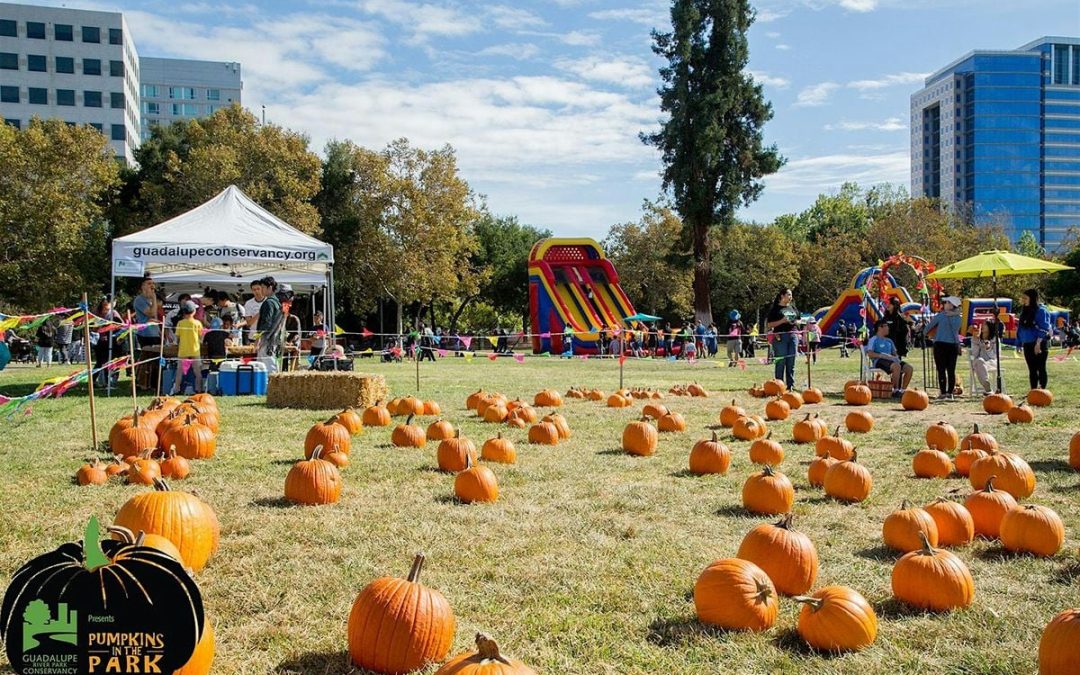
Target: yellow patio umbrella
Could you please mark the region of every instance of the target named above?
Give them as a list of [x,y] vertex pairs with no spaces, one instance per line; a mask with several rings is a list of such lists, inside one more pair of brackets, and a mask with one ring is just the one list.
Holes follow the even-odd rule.
[[[1044,274],[1073,269],[1069,266],[1001,250],[992,250],[983,252],[939,269],[926,277],[930,279],[952,279],[991,278],[993,282],[993,289],[995,304],[995,318],[998,314],[996,280],[1000,276]],[[997,382],[997,390],[1002,391],[1000,348],[1000,339],[996,340]]]

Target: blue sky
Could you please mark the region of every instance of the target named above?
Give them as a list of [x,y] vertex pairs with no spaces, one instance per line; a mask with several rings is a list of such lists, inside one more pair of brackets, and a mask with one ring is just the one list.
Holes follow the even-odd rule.
[[[348,138],[375,149],[402,135],[423,147],[455,146],[463,175],[497,214],[510,214],[563,235],[603,236],[610,224],[638,218],[642,201],[659,196],[658,155],[637,140],[638,132],[658,125],[657,61],[650,51],[650,29],[667,27],[669,3],[662,0],[529,0],[497,2],[450,0],[302,0],[254,2],[117,0],[63,3],[70,7],[123,10],[142,55],[241,61],[244,71],[244,104],[256,112],[266,104],[268,120],[308,133],[317,151],[331,138]],[[910,93],[921,87],[922,77],[973,49],[1013,49],[1043,35],[1080,35],[1080,4],[1075,0],[759,0],[757,23],[751,28],[751,70],[763,84],[776,112],[765,133],[789,160],[786,167],[769,181],[761,199],[741,215],[763,222],[783,213],[801,211],[820,193],[835,190],[843,181],[908,183],[908,114]]]

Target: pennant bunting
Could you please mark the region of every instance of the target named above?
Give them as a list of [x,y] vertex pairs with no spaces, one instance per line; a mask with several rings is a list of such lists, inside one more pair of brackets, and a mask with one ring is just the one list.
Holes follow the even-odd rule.
[[462,343],[466,350],[470,349],[472,341],[472,337],[466,336],[458,336],[458,340]]
[[627,359],[627,355],[625,354],[621,354],[618,359],[619,365],[621,366],[625,363]]
[[524,354],[519,353],[514,355],[514,358],[517,363],[522,364],[525,362],[525,358]]
[[473,352],[467,352],[469,351],[465,352],[464,353],[464,357],[466,362],[470,362],[473,360],[474,354]]
[[439,356],[439,357],[443,358],[447,357],[448,353],[447,350],[443,349],[438,349],[437,352]]
[[364,327],[363,329],[362,327],[361,335],[364,337],[370,337],[374,335],[368,328]]
[[497,360],[498,356],[496,353],[492,352],[487,355],[487,358],[492,361],[493,361]]

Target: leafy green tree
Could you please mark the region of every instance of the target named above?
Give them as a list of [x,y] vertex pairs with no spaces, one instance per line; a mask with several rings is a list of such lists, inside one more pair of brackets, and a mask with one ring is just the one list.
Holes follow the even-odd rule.
[[724,311],[719,326],[723,328],[728,311],[734,309],[739,311],[747,323],[758,321],[760,313],[781,287],[795,287],[800,279],[799,251],[779,228],[744,224],[736,224],[712,240],[713,287],[712,304]]
[[71,126],[60,120],[34,120],[22,131],[0,124],[0,231],[3,235],[0,248],[0,302],[9,310],[43,310],[76,299],[80,291],[98,289],[107,277],[109,268],[104,254],[107,229],[103,221],[103,205],[118,184],[118,165],[107,140],[100,132],[88,126]]
[[677,214],[668,208],[647,201],[644,205],[644,212],[639,221],[612,225],[602,244],[606,254],[618,272],[621,286],[636,310],[673,319],[683,319],[692,308],[692,276],[688,255],[680,247],[683,225]]
[[710,230],[715,226],[729,227],[734,223],[737,209],[756,200],[763,189],[762,178],[777,171],[784,162],[775,146],[763,146],[762,129],[773,113],[760,85],[745,71],[749,57],[747,33],[756,16],[748,0],[673,0],[671,11],[672,32],[653,32],[653,51],[668,63],[659,71],[664,84],[659,90],[661,109],[668,117],[658,132],[641,135],[644,143],[660,148],[664,165],[663,186],[672,193],[694,261],[693,273],[694,309],[697,321],[712,321],[711,298]]
[[528,283],[528,257],[533,246],[540,240],[552,236],[550,231],[520,223],[515,216],[496,216],[484,209],[471,228],[478,246],[471,257],[471,265],[478,277],[478,286],[474,294],[462,298],[459,308],[450,321],[450,330],[456,328],[456,319],[464,307],[474,298],[480,298],[498,312],[522,318],[527,317],[529,310]]
[[1013,251],[1021,255],[1038,258],[1045,256],[1045,251],[1032,231],[1026,229],[1017,240],[1013,247]]
[[1061,262],[1075,269],[1059,272],[1048,276],[1045,286],[1048,295],[1060,304],[1071,307],[1073,319],[1080,318],[1080,237],[1077,236],[1080,232],[1074,231],[1071,240],[1071,247],[1065,249]]

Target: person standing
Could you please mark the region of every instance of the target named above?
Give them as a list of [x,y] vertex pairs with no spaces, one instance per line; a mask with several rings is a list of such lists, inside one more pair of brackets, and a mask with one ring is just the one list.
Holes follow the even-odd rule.
[[821,331],[819,326],[815,317],[811,316],[808,320],[806,330],[806,334],[807,352],[813,363],[816,364],[817,356],[821,342]]
[[193,301],[187,300],[180,308],[180,318],[176,326],[176,334],[178,342],[178,348],[177,355],[180,365],[179,371],[174,383],[172,395],[178,395],[184,388],[183,382],[186,376],[185,365],[194,372],[194,392],[199,393],[202,389],[202,357],[201,348],[203,324],[194,317],[198,307]]
[[663,328],[659,330],[659,335],[662,339],[663,348],[665,357],[670,356],[672,353],[673,344],[672,339],[674,332],[671,326],[670,322],[665,322]]
[[226,315],[232,315],[232,322],[234,326],[242,324],[245,318],[245,314],[244,307],[233,302],[227,292],[223,291],[219,291],[214,295],[214,300],[218,314],[223,320]]
[[1029,384],[1031,389],[1046,388],[1048,383],[1047,365],[1051,324],[1049,312],[1039,301],[1038,291],[1032,288],[1024,291],[1020,298],[1022,307],[1018,317],[1017,342],[1022,348],[1029,375]]
[[250,344],[255,342],[260,308],[265,299],[266,291],[262,286],[260,278],[250,283],[250,288],[253,295],[252,298],[248,299],[243,306],[243,316],[241,325],[246,326],[246,342]]
[[313,336],[311,342],[311,351],[310,356],[315,360],[322,356],[327,347],[327,335],[329,331],[324,319],[322,311],[316,311],[313,318]]
[[[276,295],[277,285],[272,277],[266,277],[258,282],[259,293],[257,297],[263,295],[257,310],[257,322],[255,328],[257,339],[257,358],[266,365],[268,374],[277,371],[276,357],[279,353],[281,338],[280,332],[284,322],[284,315],[280,301]],[[252,283],[252,289],[256,289],[256,284]]]
[[905,358],[908,352],[909,339],[911,328],[911,321],[901,310],[901,300],[893,295],[885,312],[884,319],[889,325],[889,337],[895,346],[900,359]]
[[972,369],[982,387],[984,396],[989,395],[995,390],[989,374],[997,368],[997,346],[996,321],[991,317],[981,324],[977,335],[973,336],[971,346]]
[[840,349],[840,358],[850,358],[849,349],[847,322],[843,319],[839,319],[836,330],[836,337],[839,343]]
[[37,362],[36,367],[40,367],[44,364],[47,367],[51,366],[56,333],[56,326],[52,317],[48,317],[38,328],[36,333],[37,347]]
[[772,333],[772,345],[774,360],[774,377],[784,382],[789,389],[794,387],[795,379],[795,367],[797,343],[795,332],[800,313],[793,303],[793,295],[790,288],[782,288],[775,298],[766,319],[766,326]]
[[728,336],[726,345],[726,349],[728,360],[728,367],[736,367],[742,356],[742,336],[745,331],[745,327],[741,321],[741,313],[737,310],[731,310],[729,313],[729,319]]
[[939,400],[953,400],[956,383],[955,372],[957,359],[963,349],[960,334],[962,319],[958,311],[961,301],[957,296],[948,296],[942,299],[943,309],[937,313],[926,327],[927,335],[935,331],[933,338],[933,355],[937,371],[939,387]]
[[[127,353],[127,341],[117,341],[116,336],[119,331],[109,324],[95,332],[97,339],[93,346],[94,364],[96,382],[104,388],[110,379],[114,385],[118,377],[118,370],[108,372],[101,370],[109,361],[110,357],[114,359]],[[117,311],[113,309],[111,301],[108,297],[103,297],[97,304],[92,315],[118,325],[124,320]]]
[[[135,314],[134,321],[139,324],[146,324],[159,321],[162,316],[162,302],[157,298],[155,281],[147,275],[141,283],[139,295],[135,298],[132,305]],[[160,325],[147,325],[136,332],[137,340],[140,347],[151,346],[157,346],[160,339]]]
[[65,318],[59,322],[56,328],[56,333],[54,341],[54,352],[57,357],[58,363],[63,364],[70,363],[69,350],[71,346],[74,330],[74,323],[70,320]]

